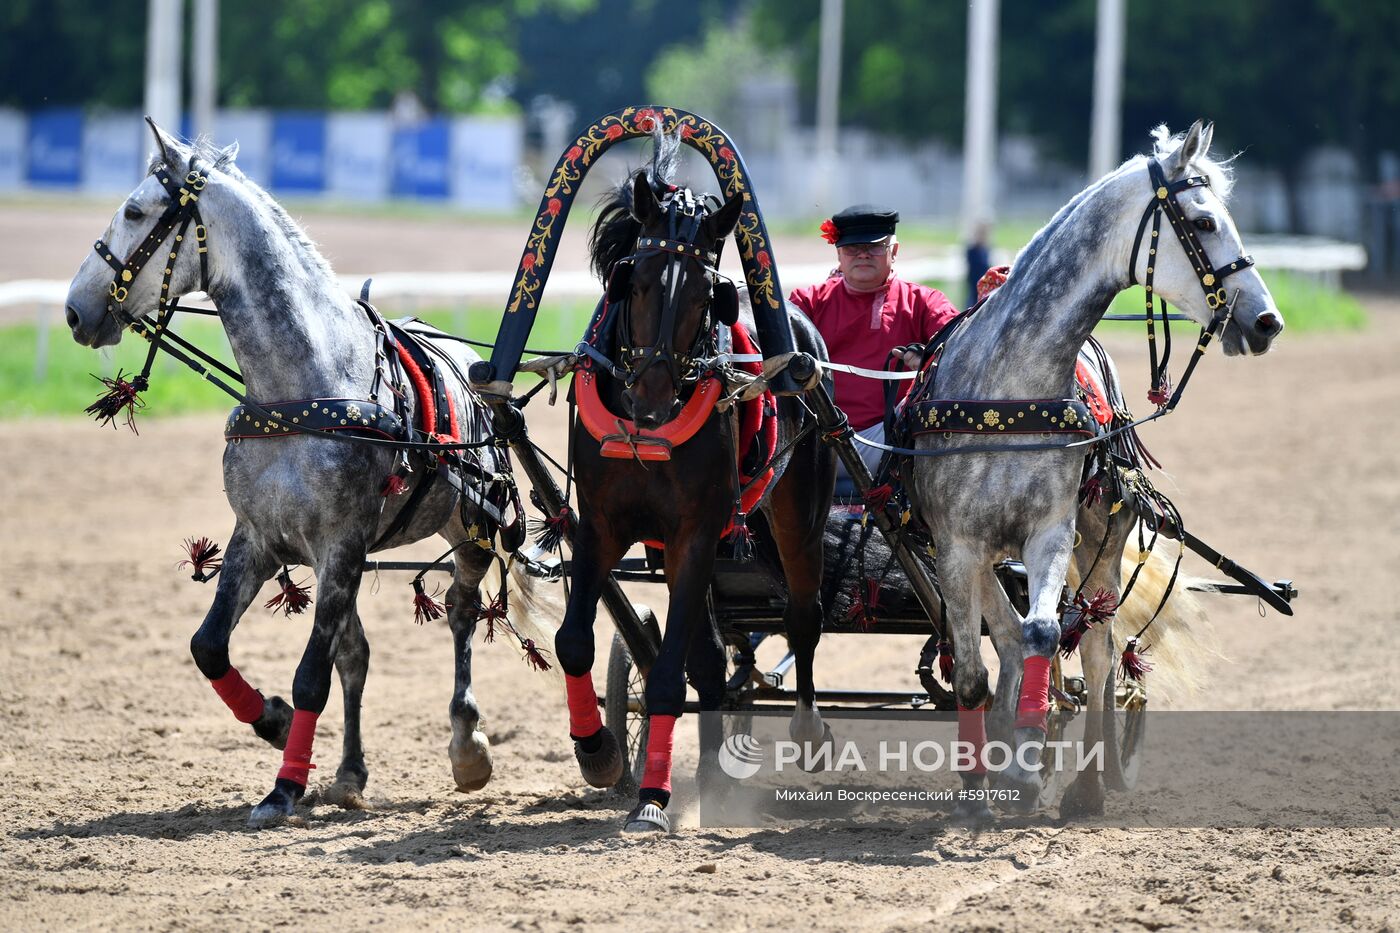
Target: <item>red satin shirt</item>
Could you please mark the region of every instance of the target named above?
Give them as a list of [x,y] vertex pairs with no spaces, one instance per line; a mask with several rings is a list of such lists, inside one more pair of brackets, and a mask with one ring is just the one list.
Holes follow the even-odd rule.
[[[857,293],[848,289],[842,276],[837,273],[823,283],[794,290],[788,298],[810,318],[824,338],[832,361],[882,371],[892,347],[929,340],[958,311],[940,291],[892,276],[884,287],[875,292]],[[884,416],[883,382],[843,372],[835,372],[835,402],[846,414],[853,428],[861,430],[880,422]],[[899,382],[899,399],[907,392],[910,382]]]

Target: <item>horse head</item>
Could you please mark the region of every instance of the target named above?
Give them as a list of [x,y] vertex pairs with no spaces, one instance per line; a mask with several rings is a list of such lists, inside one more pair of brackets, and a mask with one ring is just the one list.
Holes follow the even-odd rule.
[[711,336],[716,323],[733,324],[733,320],[716,320],[715,288],[724,287],[717,270],[719,247],[736,226],[744,204],[739,193],[716,208],[714,198],[694,196],[689,189],[669,186],[659,198],[646,172],[640,170],[632,180],[631,217],[639,230],[624,282],[609,281],[610,299],[626,303],[621,321],[622,362],[629,375],[622,400],[640,428],[657,428],[673,416],[683,384],[693,375],[692,357]]
[[1151,187],[1151,201],[1142,217],[1130,270],[1133,280],[1148,286],[1151,293],[1166,300],[1205,327],[1224,314],[1221,342],[1226,355],[1264,354],[1284,328],[1284,321],[1265,282],[1243,251],[1241,236],[1226,206],[1231,180],[1226,168],[1208,156],[1214,127],[1197,120],[1182,136],[1170,137],[1164,125],[1154,132],[1154,155],[1137,164]]
[[72,282],[66,300],[66,319],[76,342],[93,348],[117,344],[127,323],[166,301],[203,288],[206,260],[203,223],[199,212],[201,197],[220,172],[231,171],[238,145],[201,153],[175,140],[147,118],[158,148],[145,177],[119,208],[93,252],[86,256]]

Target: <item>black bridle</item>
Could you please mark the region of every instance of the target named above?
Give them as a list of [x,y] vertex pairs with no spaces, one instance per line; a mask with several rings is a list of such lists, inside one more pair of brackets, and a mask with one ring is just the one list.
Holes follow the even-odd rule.
[[635,274],[635,264],[639,259],[658,254],[667,255],[667,264],[661,280],[668,288],[662,299],[661,317],[655,343],[647,347],[631,346],[630,291],[620,298],[623,304],[620,320],[621,364],[626,387],[632,388],[648,369],[661,362],[666,366],[674,389],[679,392],[684,385],[699,378],[693,361],[713,339],[713,323],[708,303],[705,315],[688,350],[679,354],[673,346],[675,323],[680,312],[683,271],[687,263],[696,263],[709,283],[709,296],[713,298],[714,284],[723,277],[718,270],[721,244],[710,250],[699,243],[702,222],[711,212],[703,199],[696,198],[689,189],[680,188],[668,193],[661,204],[666,214],[666,236],[639,236],[632,254],[618,261],[610,278],[624,268],[628,276]]
[[[1129,282],[1137,284],[1136,267],[1147,225],[1151,220],[1151,235],[1144,286],[1146,299],[1145,315],[1149,346],[1152,388],[1148,398],[1161,408],[1173,403],[1187,380],[1197,360],[1228,318],[1231,306],[1223,281],[1227,276],[1254,265],[1254,258],[1244,255],[1218,268],[1212,265],[1194,228],[1187,218],[1178,200],[1180,192],[1196,187],[1209,187],[1209,178],[1203,175],[1189,176],[1169,184],[1159,161],[1152,157],[1148,161],[1149,178],[1154,191],[1140,221],[1129,264]],[[1159,361],[1154,324],[1154,276],[1159,247],[1161,218],[1165,215],[1192,266],[1213,317],[1209,325],[1203,328],[1195,356],[1190,360],[1177,393],[1173,395],[1168,377],[1171,343],[1166,301],[1158,296],[1163,327],[1164,351]]]
[[169,166],[162,165],[154,174],[169,196],[167,206],[148,233],[124,260],[117,259],[111,247],[101,238],[94,243],[94,250],[114,271],[113,281],[109,287],[105,313],[115,318],[125,327],[137,327],[138,317],[127,312],[125,305],[137,277],[157,254],[171,233],[175,235],[164,264],[155,324],[149,326],[154,333],[142,372],[130,383],[136,391],[143,391],[148,387],[150,371],[171,317],[178,305],[170,290],[176,262],[192,224],[200,262],[200,289],[208,291],[207,231],[198,208],[198,200],[209,179],[196,160],[192,158],[183,182],[176,182]]

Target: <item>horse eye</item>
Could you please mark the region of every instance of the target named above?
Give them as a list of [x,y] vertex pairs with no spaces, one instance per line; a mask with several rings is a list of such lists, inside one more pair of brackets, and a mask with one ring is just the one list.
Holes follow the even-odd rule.
[[1205,216],[1194,221],[1194,226],[1199,230],[1205,232],[1212,232],[1216,230],[1216,222],[1212,219]]
[[137,206],[133,204],[128,204],[123,212],[126,219],[134,221],[142,219],[144,215],[143,211]]

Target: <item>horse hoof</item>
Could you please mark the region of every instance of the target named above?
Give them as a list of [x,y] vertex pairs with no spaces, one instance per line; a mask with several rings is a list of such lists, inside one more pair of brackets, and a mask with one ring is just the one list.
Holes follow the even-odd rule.
[[257,735],[279,750],[285,749],[292,720],[293,708],[277,695],[264,700],[264,708],[261,717],[252,723],[252,728]]
[[957,804],[951,815],[951,821],[954,825],[971,828],[986,827],[996,822],[996,815],[989,805],[983,800],[963,801]]
[[624,832],[634,834],[668,834],[672,832],[670,820],[663,809],[652,801],[645,801],[638,804],[629,814],[624,826]]
[[364,786],[357,786],[353,783],[342,781],[338,781],[322,791],[322,796],[326,802],[345,810],[366,810],[370,809],[362,794]]
[[[812,749],[810,743],[804,742],[799,765],[806,773],[821,773],[831,768],[834,763],[834,736],[829,726],[823,723],[823,734],[821,740],[817,745],[816,749]],[[829,750],[827,754],[822,754],[818,749],[825,749]],[[814,754],[808,755],[810,749]]]
[[1103,816],[1105,800],[1103,785],[1096,781],[1087,783],[1077,779],[1066,790],[1060,804],[1060,818],[1077,818]]
[[283,779],[279,778],[272,792],[251,811],[248,821],[249,828],[254,829],[268,828],[282,824],[292,815],[296,802],[301,798],[305,789]]
[[1033,773],[1016,773],[1008,770],[1001,773],[994,782],[995,789],[1004,793],[996,795],[999,809],[1012,814],[1027,815],[1034,813],[1038,808],[1042,786],[1038,776]]
[[575,741],[575,751],[582,776],[589,785],[596,788],[607,789],[616,785],[622,777],[624,765],[620,747],[612,732],[605,725],[599,732],[600,745],[594,752],[587,752],[582,749],[579,742]]
[[487,785],[493,775],[493,768],[488,737],[484,733],[478,730],[472,732],[465,738],[461,739],[455,734],[449,746],[449,754],[457,790],[464,793],[480,790]]

